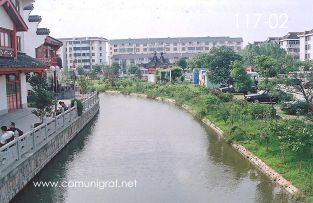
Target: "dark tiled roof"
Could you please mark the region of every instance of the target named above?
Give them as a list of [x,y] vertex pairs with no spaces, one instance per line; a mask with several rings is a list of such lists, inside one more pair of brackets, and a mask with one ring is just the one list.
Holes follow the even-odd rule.
[[156,53],[154,53],[154,55],[151,61],[147,63],[143,64],[141,64],[142,67],[147,68],[152,68],[167,67],[172,65],[169,61],[169,60],[164,58],[163,54],[162,52],[160,58],[158,58]]
[[133,44],[154,43],[181,43],[179,42],[184,43],[199,41],[200,42],[216,42],[225,41],[234,42],[238,42],[242,43],[244,39],[240,38],[220,37],[185,37],[173,38],[167,37],[169,38],[146,38],[130,39],[132,38],[126,39],[113,39],[108,41],[112,44],[125,44],[129,43]]
[[45,43],[53,46],[59,46],[59,47],[63,46],[63,42],[60,41],[50,36],[47,36],[45,40]]
[[47,65],[29,56],[24,53],[18,53],[17,57],[15,60],[14,58],[0,57],[0,69],[3,68],[12,67],[21,68],[25,67],[26,68],[30,68],[34,67],[35,68],[39,68],[48,67]]
[[37,28],[36,34],[39,35],[49,35],[50,34],[50,30],[47,28]]
[[299,33],[299,35],[302,35],[313,34],[313,29],[311,30]]
[[41,16],[37,15],[30,15],[28,19],[29,22],[41,22],[42,19]]
[[299,39],[299,36],[297,36],[301,33],[299,32],[289,32],[289,33],[281,38],[281,40],[288,39],[297,39],[295,40]]
[[33,4],[31,4],[25,7],[24,6],[24,10],[33,10],[34,8]]

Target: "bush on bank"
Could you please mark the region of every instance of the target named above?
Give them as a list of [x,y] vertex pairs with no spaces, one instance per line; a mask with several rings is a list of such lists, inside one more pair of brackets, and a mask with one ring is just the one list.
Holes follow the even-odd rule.
[[150,98],[154,98],[159,97],[175,99],[177,105],[181,106],[185,104],[191,107],[199,119],[206,118],[213,122],[225,132],[225,139],[230,142],[239,142],[259,157],[265,162],[302,190],[309,200],[313,197],[313,124],[296,119],[288,120],[281,119],[277,117],[276,112],[272,105],[255,103],[249,103],[245,101],[234,99],[232,94],[227,94],[204,88],[200,86],[195,86],[187,83],[177,84],[153,84],[137,81],[126,80],[116,81],[114,86],[105,80],[94,82],[91,88],[100,92],[108,90],[118,90],[125,94],[134,93],[140,93],[145,94]]

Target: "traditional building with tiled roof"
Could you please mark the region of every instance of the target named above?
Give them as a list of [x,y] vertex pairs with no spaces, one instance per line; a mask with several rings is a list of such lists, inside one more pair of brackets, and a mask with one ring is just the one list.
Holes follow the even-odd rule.
[[0,115],[27,106],[27,87],[26,74],[31,73],[44,73],[51,66],[57,66],[57,61],[56,52],[59,47],[62,46],[62,42],[48,36],[49,30],[45,28],[37,30],[38,25],[41,21],[41,17],[37,15],[30,15],[34,7],[32,4],[33,0],[0,0]]

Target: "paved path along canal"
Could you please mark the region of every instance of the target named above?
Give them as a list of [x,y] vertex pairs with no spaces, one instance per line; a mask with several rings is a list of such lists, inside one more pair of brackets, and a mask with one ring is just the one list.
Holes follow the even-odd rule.
[[[68,183],[68,187],[35,187],[31,181],[16,197],[12,202],[35,203],[43,202],[48,203],[57,202],[80,203],[90,202],[94,203],[101,202],[142,202],[146,203],[163,202],[175,203],[192,202],[284,202],[286,197],[283,192],[266,177],[261,174],[246,160],[227,144],[223,140],[219,140],[216,136],[186,112],[174,106],[151,100],[121,95],[113,96],[102,94],[100,98],[100,114],[66,147],[36,177],[33,181],[55,181]],[[136,187],[125,187],[113,188],[112,183],[116,181],[136,181]],[[90,188],[70,187],[71,181],[84,181],[85,186]],[[95,181],[92,186],[88,181]],[[95,183],[100,187],[96,188]],[[107,187],[102,187],[105,183]]]

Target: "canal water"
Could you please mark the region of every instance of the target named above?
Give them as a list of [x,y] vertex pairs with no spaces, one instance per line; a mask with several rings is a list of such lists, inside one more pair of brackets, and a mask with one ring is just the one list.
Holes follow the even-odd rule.
[[[267,202],[285,202],[286,195],[266,177],[260,173],[247,161],[226,143],[214,134],[186,112],[174,106],[151,100],[128,96],[112,96],[103,93],[100,97],[100,112],[94,120],[36,176],[15,198],[11,203],[54,203],[58,202],[75,203],[121,202],[148,203],[176,203],[193,202],[197,203],[212,202]],[[48,183],[57,183],[59,187],[35,187],[33,183],[41,181]]]

